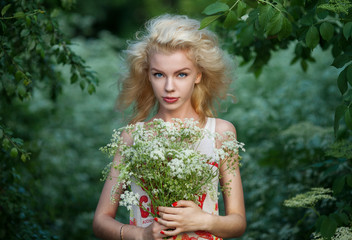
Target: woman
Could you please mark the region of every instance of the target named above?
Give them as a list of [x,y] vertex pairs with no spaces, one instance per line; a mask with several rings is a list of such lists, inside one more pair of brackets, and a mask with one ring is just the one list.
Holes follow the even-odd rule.
[[[146,33],[130,44],[127,53],[129,72],[123,82],[122,89],[118,101],[120,107],[125,108],[134,103],[134,115],[131,123],[144,123],[155,106],[157,107],[156,113],[149,121],[159,118],[169,122],[174,118],[183,119],[192,118],[200,122],[200,126],[222,135],[227,131],[236,132],[235,127],[229,122],[213,117],[213,101],[220,97],[224,97],[230,83],[227,73],[228,69],[224,55],[217,43],[216,36],[208,30],[199,30],[199,22],[184,16],[163,15],[148,22],[146,26]],[[220,168],[220,184],[229,183],[230,194],[223,194],[226,216],[218,216],[217,199],[212,199],[209,194],[203,194],[200,206],[190,201],[181,200],[176,202],[171,206],[158,206],[158,217],[154,218],[137,206],[131,211],[131,225],[126,225],[114,220],[119,204],[119,196],[122,192],[121,185],[117,193],[117,201],[112,203],[110,199],[111,190],[116,182],[112,180],[106,180],[94,217],[93,228],[97,237],[104,239],[176,239],[216,239],[242,236],[246,227],[245,211],[240,173],[237,167],[235,176],[227,170],[224,163]],[[201,143],[201,151],[212,156],[214,147],[221,147],[221,141],[212,139],[203,139]],[[148,204],[150,200],[140,187],[132,186],[133,190],[141,194],[140,204]],[[127,133],[122,133],[122,137],[129,144],[133,144],[133,140]],[[114,161],[118,164],[121,158],[117,152]],[[118,176],[118,171],[113,169],[110,174],[114,177]],[[236,157],[226,161],[237,161]]]

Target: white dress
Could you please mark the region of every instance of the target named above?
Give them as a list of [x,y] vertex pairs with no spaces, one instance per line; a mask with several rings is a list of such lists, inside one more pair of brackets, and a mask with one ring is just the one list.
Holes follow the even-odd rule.
[[[141,227],[147,227],[154,221],[154,217],[146,211],[143,210],[140,206],[142,205],[145,207],[150,206],[150,199],[146,192],[139,186],[133,183],[132,184],[131,188],[134,193],[138,193],[140,197],[139,206],[133,206],[132,210],[130,212],[130,224],[135,225]],[[210,194],[209,192],[202,195],[199,200],[202,210],[209,213],[217,215],[219,214],[218,207],[218,201],[217,196],[219,176],[216,177],[213,182],[216,193]],[[207,232],[201,231],[194,232],[189,232],[180,234],[173,239],[180,240],[184,240],[191,239],[189,240],[204,239],[210,239],[212,240],[221,239]],[[215,159],[214,156],[215,141],[213,138],[205,137],[201,141],[197,150],[198,150],[202,153],[212,157]],[[213,133],[215,132],[215,128],[216,118],[207,118],[206,124],[204,128]],[[156,210],[147,208],[151,212],[156,212]],[[212,165],[218,166],[218,163],[214,162]]]

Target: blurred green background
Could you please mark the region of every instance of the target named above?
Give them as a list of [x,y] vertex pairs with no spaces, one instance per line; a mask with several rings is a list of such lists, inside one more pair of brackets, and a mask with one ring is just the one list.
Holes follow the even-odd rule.
[[[126,40],[133,38],[136,31],[141,29],[147,19],[165,13],[185,14],[201,20],[203,9],[214,1],[206,0],[142,0],[138,1],[118,0],[51,1],[44,2],[47,9],[55,9],[60,29],[72,41],[73,49],[97,74],[99,83],[94,94],[90,95],[78,86],[69,84],[69,68],[60,65],[60,71],[66,81],[61,83],[62,91],[55,101],[48,97],[48,89],[41,87],[34,89],[30,101],[16,101],[11,103],[11,109],[3,108],[0,112],[4,120],[7,114],[11,114],[11,127],[25,142],[32,155],[30,160],[23,162],[15,158],[11,177],[3,174],[2,179],[12,179],[14,196],[10,199],[3,195],[1,199],[16,217],[9,221],[6,229],[1,229],[0,237],[7,236],[10,224],[13,232],[18,232],[12,239],[95,239],[92,230],[92,219],[103,184],[100,180],[102,170],[109,161],[98,149],[109,141],[113,129],[125,125],[128,114],[115,111],[115,101],[118,94],[117,80],[124,70],[122,51],[126,46]],[[242,239],[308,239],[316,218],[313,214],[307,214],[304,224],[297,223],[308,211],[304,209],[291,209],[283,206],[283,201],[312,187],[324,186],[331,187],[335,175],[344,171],[349,163],[326,153],[334,142],[333,124],[335,107],[341,102],[336,82],[339,71],[330,66],[333,60],[331,54],[315,48],[313,55],[317,61],[310,64],[305,73],[298,64],[290,65],[294,49],[292,45],[285,50],[276,52],[258,79],[247,71],[248,66],[239,64],[241,59],[234,56],[235,78],[231,91],[235,97],[222,102],[219,117],[229,120],[236,126],[239,140],[245,143],[247,151],[243,156],[242,177],[245,195],[248,227]],[[128,212],[121,207],[117,218],[128,224]],[[335,208],[329,201],[323,202],[319,209],[327,212]],[[221,44],[225,45],[230,39],[220,39]]]

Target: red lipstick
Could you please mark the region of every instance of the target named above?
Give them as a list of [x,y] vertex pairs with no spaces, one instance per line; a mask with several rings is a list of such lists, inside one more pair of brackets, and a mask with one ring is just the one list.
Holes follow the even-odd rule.
[[168,103],[176,103],[174,102],[178,101],[178,98],[174,97],[163,97],[163,100]]

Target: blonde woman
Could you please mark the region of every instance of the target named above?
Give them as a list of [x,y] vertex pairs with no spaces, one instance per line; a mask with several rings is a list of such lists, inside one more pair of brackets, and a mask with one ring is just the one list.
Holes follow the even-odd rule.
[[[134,113],[131,123],[142,123],[158,118],[171,122],[173,118],[184,119],[192,118],[199,121],[201,127],[222,134],[227,131],[236,132],[235,128],[230,122],[214,117],[214,101],[225,96],[231,80],[228,73],[229,68],[223,52],[218,45],[216,36],[208,30],[199,30],[199,22],[185,16],[163,15],[147,22],[145,32],[137,36],[137,40],[130,43],[126,52],[129,69],[127,76],[123,79],[122,88],[118,100],[118,105],[123,109],[133,105]],[[154,218],[137,205],[132,209],[129,225],[116,221],[115,217],[119,204],[119,196],[122,192],[121,186],[116,196],[117,201],[113,203],[110,199],[111,190],[115,184],[115,180],[107,180],[104,185],[94,217],[93,226],[95,235],[102,239],[219,239],[223,238],[238,237],[244,233],[246,226],[245,210],[240,172],[238,167],[235,175],[228,172],[225,167],[221,165],[219,171],[220,184],[230,183],[231,193],[223,195],[226,216],[219,216],[218,209],[218,199],[211,198],[214,194],[203,194],[199,206],[193,202],[180,199],[171,206],[161,206],[157,207],[158,217]],[[214,148],[221,146],[221,142],[205,137],[201,142],[199,150],[205,154],[214,155]],[[132,184],[132,190],[140,194],[140,204],[147,206],[150,201],[149,196],[139,187]],[[124,140],[129,144],[133,144],[133,140],[129,135],[122,133]],[[110,174],[115,178],[119,174],[117,170],[112,169]],[[118,164],[121,158],[118,152],[113,160]],[[155,109],[155,115],[148,119]],[[215,186],[216,190],[218,181],[214,181]],[[226,161],[236,161],[236,159],[229,159]]]

